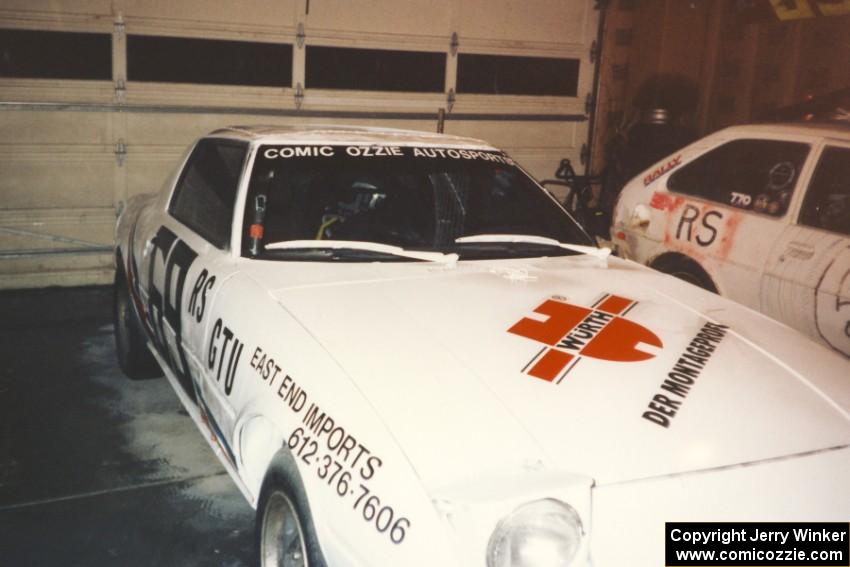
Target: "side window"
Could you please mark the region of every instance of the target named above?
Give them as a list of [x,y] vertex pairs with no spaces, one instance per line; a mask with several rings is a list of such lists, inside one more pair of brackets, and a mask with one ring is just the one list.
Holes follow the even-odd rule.
[[247,145],[229,140],[203,139],[197,145],[190,156],[177,184],[169,209],[171,215],[214,245],[219,248],[225,248],[230,240],[237,187],[244,159],[247,152]]
[[673,191],[760,213],[778,217],[784,215],[787,210],[795,186],[810,147],[803,143],[768,140],[743,139],[727,143],[690,162],[672,174],[667,185]]
[[804,201],[800,219],[800,224],[843,234],[850,235],[850,148],[828,147],[823,152]]

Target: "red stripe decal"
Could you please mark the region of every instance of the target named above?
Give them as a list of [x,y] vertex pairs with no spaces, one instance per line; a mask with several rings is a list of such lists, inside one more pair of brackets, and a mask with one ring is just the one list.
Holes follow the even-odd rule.
[[574,355],[558,350],[550,349],[541,357],[529,371],[528,374],[546,381],[553,381],[574,357]]
[[613,314],[618,314],[622,312],[634,302],[629,299],[614,295],[611,295],[595,308]]

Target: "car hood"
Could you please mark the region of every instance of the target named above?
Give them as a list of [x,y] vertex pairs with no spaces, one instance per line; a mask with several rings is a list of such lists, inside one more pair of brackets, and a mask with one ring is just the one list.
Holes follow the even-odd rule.
[[[623,260],[573,256],[527,260],[459,262],[455,267],[410,262],[286,267],[265,264],[257,275],[275,299],[310,332],[347,373],[386,426],[428,487],[455,486],[460,482],[474,482],[489,470],[554,469],[585,475],[602,484],[726,466],[803,453],[850,443],[845,362],[768,319],[759,319],[760,338],[747,337],[754,313],[726,300]],[[801,365],[819,373],[816,380],[795,370]],[[792,364],[782,358],[784,351],[799,359]]]

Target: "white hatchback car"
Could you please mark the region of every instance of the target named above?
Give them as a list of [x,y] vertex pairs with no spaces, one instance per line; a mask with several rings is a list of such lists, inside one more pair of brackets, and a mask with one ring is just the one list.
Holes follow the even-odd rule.
[[500,567],[664,565],[664,521],[846,521],[850,516],[850,391],[846,360],[780,324],[711,293],[600,250],[554,200],[505,154],[482,141],[417,132],[318,128],[226,128],[201,139],[159,194],[135,197],[123,210],[117,225],[115,329],[119,362],[132,378],[162,371],[247,500],[255,507],[262,565]]
[[850,127],[843,125],[777,124],[730,127],[704,138],[666,158],[625,185],[615,209],[612,234],[616,248],[623,255],[755,308],[850,357]]

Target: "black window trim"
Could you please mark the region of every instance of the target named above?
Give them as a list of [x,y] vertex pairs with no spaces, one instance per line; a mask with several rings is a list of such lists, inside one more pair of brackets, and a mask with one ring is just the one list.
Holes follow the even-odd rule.
[[[565,99],[563,98],[575,99],[580,97],[579,89],[581,76],[582,64],[581,57],[563,56],[499,53],[471,51],[462,51],[457,54],[456,95],[474,97],[524,97],[538,100],[548,98]],[[486,90],[478,90],[482,86],[479,84],[470,89],[480,78],[461,76],[465,69],[474,69],[478,65],[489,60],[494,65],[499,65],[498,60],[505,64],[512,60],[518,65],[524,63],[533,64],[538,62],[542,65],[565,65],[570,67],[569,79],[566,83],[554,86],[555,91],[564,86],[567,92],[490,92]],[[573,65],[575,68],[573,75],[572,71]]]
[[793,220],[794,226],[811,230],[816,230],[827,234],[844,238],[850,238],[850,235],[845,234],[822,227],[804,223],[803,218],[806,206],[809,201],[810,190],[815,180],[823,159],[827,151],[831,149],[840,149],[850,152],[850,141],[829,138],[820,141],[811,143],[812,148],[817,146],[817,150],[810,152],[809,158],[814,160],[806,185],[800,198],[796,213],[796,218]]
[[[32,61],[25,61],[25,72],[8,74],[0,64],[0,80],[74,81],[100,82],[113,80],[113,41],[110,33],[97,30],[50,29],[18,28],[0,25],[0,34],[6,33],[21,38],[29,35],[34,39],[41,38],[39,52],[35,59],[49,54],[58,67],[31,67]],[[53,50],[56,46],[50,46],[50,38],[60,42],[66,42],[63,46],[70,56],[66,62],[61,57],[53,57]],[[84,44],[83,52],[79,53],[80,46],[67,45],[74,37]],[[66,65],[69,61],[86,62],[82,66]],[[99,42],[105,45],[95,45]],[[96,51],[99,47],[103,51]]]
[[[128,81],[134,83],[185,86],[189,85],[194,86],[280,89],[295,88],[292,84],[292,55],[296,47],[291,42],[261,41],[220,37],[207,37],[177,36],[157,34],[134,33],[127,36],[126,57]],[[258,82],[255,77],[244,80],[220,80],[224,77],[230,77],[229,72],[233,70],[225,66],[223,75],[220,66],[218,71],[204,78],[192,77],[190,72],[188,79],[185,72],[175,74],[156,65],[152,65],[158,71],[152,71],[144,57],[144,48],[152,49],[152,44],[159,40],[172,43],[172,48],[184,41],[184,47],[191,48],[193,52],[214,44],[220,44],[219,48],[224,48],[226,44],[242,44],[244,50],[250,45],[263,46],[267,51],[276,48],[289,52],[273,59],[277,65],[273,68],[280,74],[271,74],[267,71],[259,72],[260,76],[279,78],[279,82],[266,80]],[[254,62],[258,71],[267,68]],[[215,76],[215,80],[207,80],[211,76]]]
[[[304,87],[310,89],[337,92],[343,92],[360,91],[372,93],[384,93],[416,95],[436,95],[445,94],[445,83],[448,66],[447,55],[445,51],[433,51],[429,49],[417,49],[406,47],[383,47],[379,48],[360,46],[343,45],[307,44],[305,54]],[[340,55],[357,58],[373,56],[379,53],[389,58],[398,57],[412,57],[419,56],[430,60],[425,62],[424,66],[433,65],[441,67],[439,76],[429,77],[435,80],[432,88],[376,88],[369,84],[375,78],[370,76],[362,78],[347,85],[338,84],[332,85],[326,83],[328,77],[314,74],[320,72],[321,66],[316,62],[316,58],[329,57],[332,50],[337,50]],[[311,63],[311,50],[313,54]],[[345,79],[351,77],[341,77]]]
[[[213,136],[205,136],[196,141],[183,164],[179,175],[171,189],[166,210],[167,214],[176,222],[215,248],[222,251],[230,251],[233,236],[234,224],[239,195],[239,189],[242,183],[247,165],[251,157],[251,146],[250,142],[223,137]],[[196,228],[186,223],[175,215],[173,209],[180,186],[187,172],[198,145],[205,141],[213,141],[239,148],[244,148],[245,152],[234,198],[234,208],[230,223],[230,233],[223,246],[220,246]]]
[[[670,194],[684,197],[688,199],[693,199],[730,210],[758,215],[757,218],[796,223],[802,210],[802,201],[797,208],[797,217],[795,221],[791,216],[792,210],[795,209],[795,203],[799,198],[801,192],[807,193],[808,186],[801,190],[801,183],[809,166],[809,163],[818,152],[819,142],[808,139],[765,137],[759,137],[751,133],[739,138],[730,138],[724,139],[716,145],[690,158],[670,173],[664,183],[664,190]],[[674,190],[670,186],[670,181],[689,165],[710,153],[730,143],[747,140],[754,141],[799,143],[807,146],[808,150],[801,164],[792,192],[791,200],[782,215],[774,215],[753,210],[740,208],[730,204],[705,197]],[[808,181],[811,182],[812,176],[810,175]]]

